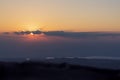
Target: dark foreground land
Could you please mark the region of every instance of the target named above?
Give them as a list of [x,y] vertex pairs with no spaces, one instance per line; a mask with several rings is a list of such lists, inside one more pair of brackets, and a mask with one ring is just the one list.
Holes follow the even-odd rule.
[[11,62],[0,62],[0,80],[120,80],[120,71],[118,70],[103,69],[99,69],[91,67],[82,66],[78,65],[72,65],[64,63],[58,64],[49,63],[41,62],[25,62],[21,63]]

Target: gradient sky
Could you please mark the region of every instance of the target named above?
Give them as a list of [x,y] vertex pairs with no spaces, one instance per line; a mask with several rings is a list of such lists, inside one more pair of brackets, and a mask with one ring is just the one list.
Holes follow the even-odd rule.
[[42,30],[57,30],[76,31],[120,31],[120,4],[120,0],[0,0],[0,32],[7,31],[27,30],[34,30],[40,28],[40,27],[45,29]]

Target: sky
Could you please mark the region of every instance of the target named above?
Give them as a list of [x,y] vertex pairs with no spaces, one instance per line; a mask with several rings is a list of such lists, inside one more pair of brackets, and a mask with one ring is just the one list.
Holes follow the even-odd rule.
[[120,0],[0,0],[0,32],[11,31],[31,30],[43,29],[41,30],[45,31],[57,31],[61,30],[68,31],[86,32],[107,31],[120,31],[120,4]]
[[48,56],[57,57],[88,57],[92,56],[105,57],[119,57],[120,59],[120,32],[120,4],[120,0],[0,0],[0,59],[3,58],[26,58],[28,57],[33,58],[50,57]]

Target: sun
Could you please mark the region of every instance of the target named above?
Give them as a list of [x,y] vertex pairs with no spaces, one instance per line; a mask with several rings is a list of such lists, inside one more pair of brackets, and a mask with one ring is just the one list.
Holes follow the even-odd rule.
[[31,32],[30,35],[34,36],[33,35],[35,34]]
[[30,34],[26,35],[21,35],[24,37],[22,38],[24,41],[31,42],[35,42],[44,41],[48,41],[48,39],[46,35],[42,33],[42,34],[37,35],[32,32]]

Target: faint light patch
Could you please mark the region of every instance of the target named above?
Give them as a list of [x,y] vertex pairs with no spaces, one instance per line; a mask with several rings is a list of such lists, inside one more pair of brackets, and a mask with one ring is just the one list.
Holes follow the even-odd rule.
[[55,59],[55,57],[46,57],[46,60],[51,60]]
[[26,61],[31,61],[31,59],[30,58],[26,58]]

